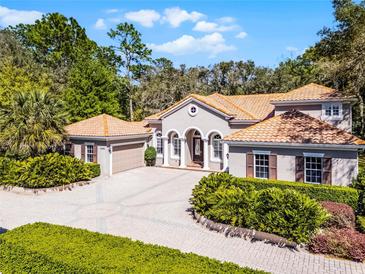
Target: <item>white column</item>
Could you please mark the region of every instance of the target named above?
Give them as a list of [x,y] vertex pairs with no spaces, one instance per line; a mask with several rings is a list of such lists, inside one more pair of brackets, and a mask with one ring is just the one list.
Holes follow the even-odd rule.
[[186,168],[186,159],[185,155],[186,151],[185,152],[186,148],[186,138],[180,138],[181,145],[180,158],[180,168]]
[[205,170],[209,170],[209,152],[208,139],[203,139],[204,145],[204,164],[203,169]]
[[168,137],[162,137],[163,143],[163,165],[161,166],[169,166],[168,159],[169,158],[168,155],[169,155],[168,153],[169,149],[168,142]]
[[227,143],[223,143],[223,171],[226,171],[228,167],[228,157],[229,147]]

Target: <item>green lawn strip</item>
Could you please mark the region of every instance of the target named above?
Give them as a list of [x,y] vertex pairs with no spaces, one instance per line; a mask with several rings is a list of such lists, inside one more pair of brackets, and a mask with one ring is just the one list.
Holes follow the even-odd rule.
[[240,267],[232,263],[222,263],[217,260],[190,253],[183,253],[177,250],[130,240],[131,239],[97,233],[84,230],[43,223],[37,223],[17,228],[0,235],[0,268],[3,273],[108,273],[244,273],[253,274],[265,272]]

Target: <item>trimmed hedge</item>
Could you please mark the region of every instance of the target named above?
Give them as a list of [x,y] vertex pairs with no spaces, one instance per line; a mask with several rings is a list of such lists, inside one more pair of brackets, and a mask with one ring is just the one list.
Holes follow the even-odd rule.
[[82,161],[76,158],[69,156],[61,155],[57,153],[50,153],[50,154],[38,156],[33,158],[29,158],[23,161],[12,160],[4,157],[0,157],[0,165],[1,169],[0,174],[0,185],[10,185],[28,188],[44,188],[64,185],[80,181],[89,180],[101,172],[98,164],[86,164]]
[[354,229],[355,227],[355,214],[353,208],[348,205],[334,202],[326,201],[319,202],[322,206],[324,208],[328,211],[331,216],[326,222],[323,227],[332,228],[338,228],[336,229],[349,228]]
[[216,260],[190,253],[183,253],[177,250],[130,240],[131,239],[97,233],[84,230],[43,223],[37,223],[17,228],[0,235],[0,270],[4,273],[130,273],[236,273],[257,274],[266,272],[253,270],[249,268],[242,268],[232,263],[222,263]]
[[100,176],[101,172],[100,164],[94,163],[85,163],[87,167],[88,167],[92,174],[91,177],[94,178]]
[[285,189],[271,188],[259,190],[255,190],[254,186],[250,184],[244,183],[239,179],[225,173],[215,173],[201,179],[198,185],[193,189],[191,202],[195,211],[209,219],[218,222],[275,234],[281,236],[298,243],[303,243],[308,242],[310,238],[320,227],[330,215],[320,206],[318,202],[310,198],[306,195],[291,189]]
[[357,216],[357,218],[356,223],[358,231],[362,232],[360,233],[365,233],[365,216]]
[[151,146],[147,148],[144,153],[144,157],[147,166],[153,166],[155,165],[156,157],[157,153],[155,148]]

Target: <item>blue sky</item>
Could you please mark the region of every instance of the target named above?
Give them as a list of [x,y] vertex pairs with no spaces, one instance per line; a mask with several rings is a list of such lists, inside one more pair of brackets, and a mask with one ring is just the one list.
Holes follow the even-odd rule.
[[43,13],[56,12],[76,18],[81,25],[85,27],[90,38],[103,45],[108,45],[112,43],[107,35],[107,31],[119,22],[128,21],[134,23],[136,27],[143,35],[143,41],[153,49],[153,57],[166,57],[170,59],[177,65],[184,63],[190,66],[213,64],[223,60],[254,60],[256,64],[273,67],[286,58],[295,56],[318,40],[317,32],[324,26],[333,26],[333,19],[331,1],[324,0],[310,1],[301,0],[273,1],[241,1],[237,0],[215,1],[200,0],[178,1],[98,0],[58,0],[29,0],[25,1],[15,0],[0,0],[0,27],[21,22],[29,23],[33,21]]

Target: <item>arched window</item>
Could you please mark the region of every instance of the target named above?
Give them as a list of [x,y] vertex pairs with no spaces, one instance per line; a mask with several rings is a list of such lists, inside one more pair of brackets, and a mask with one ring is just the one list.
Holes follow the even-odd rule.
[[157,132],[156,135],[156,148],[157,154],[163,154],[163,148],[162,137],[161,139],[162,135],[161,132]]
[[181,157],[180,156],[181,147],[181,143],[179,138],[177,134],[178,133],[172,133],[171,137],[172,151],[172,157],[177,158]]
[[211,139],[212,151],[212,157],[213,159],[221,161],[223,158],[222,142],[221,144],[222,139],[220,135],[218,134],[213,134]]

